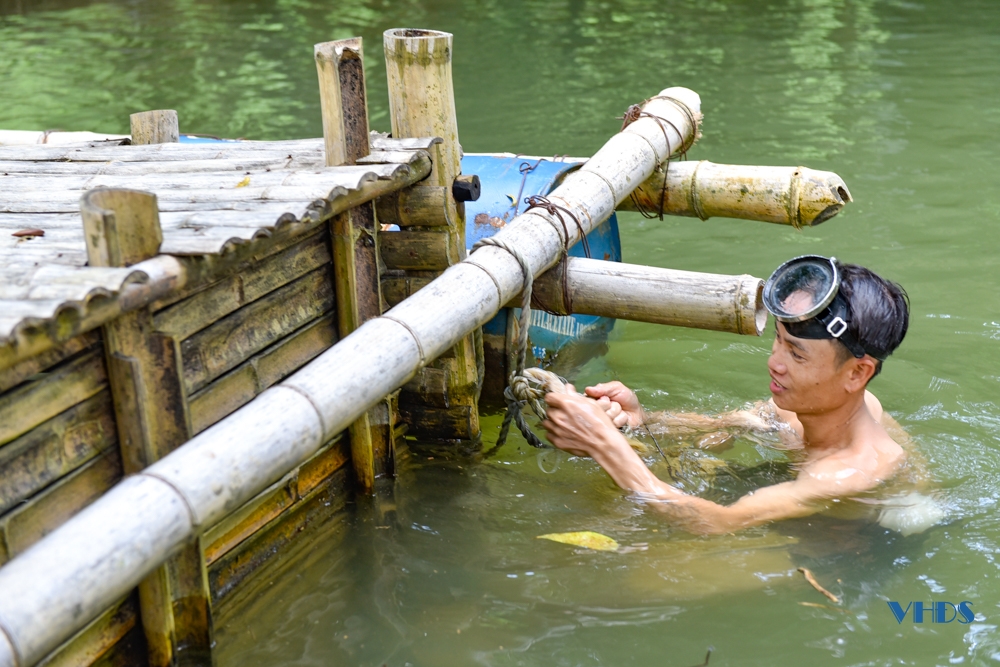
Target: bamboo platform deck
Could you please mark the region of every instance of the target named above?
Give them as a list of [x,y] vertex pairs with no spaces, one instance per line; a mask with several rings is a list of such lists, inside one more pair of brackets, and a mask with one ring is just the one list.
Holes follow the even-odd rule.
[[[29,339],[43,337],[56,344],[92,314],[95,300],[106,310],[133,285],[157,278],[129,268],[87,267],[87,252],[79,210],[82,193],[100,187],[141,189],[157,194],[163,238],[160,253],[203,260],[199,264],[234,265],[263,248],[299,236],[361,200],[367,185],[402,180],[413,182],[429,173],[428,140],[393,140],[375,134],[372,141],[373,152],[354,166],[325,167],[323,140],[122,146],[119,141],[57,146],[0,147],[0,350],[0,358],[8,361],[24,355],[14,351],[19,347],[36,348],[44,342]],[[199,274],[211,273],[211,269],[200,267]]]

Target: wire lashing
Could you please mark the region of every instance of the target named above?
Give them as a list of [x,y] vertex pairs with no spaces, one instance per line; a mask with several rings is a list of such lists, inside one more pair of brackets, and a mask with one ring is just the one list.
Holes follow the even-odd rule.
[[[629,125],[641,118],[649,118],[656,121],[664,136],[667,153],[667,157],[663,165],[663,183],[661,188],[659,208],[658,214],[647,211],[633,190],[630,196],[637,210],[647,219],[657,218],[662,220],[668,199],[667,179],[669,166],[672,156],[676,154],[686,160],[688,151],[701,135],[700,128],[701,114],[695,112],[682,101],[669,96],[654,96],[639,104],[632,104],[621,118],[623,122],[621,130],[625,130]],[[672,121],[650,113],[642,108],[652,100],[663,100],[671,103],[686,116],[689,123],[692,128],[691,141],[683,141],[684,135]],[[682,141],[681,147],[672,150],[666,125],[670,126]]]
[[568,253],[571,238],[568,226],[563,214],[569,217],[576,226],[580,234],[581,240],[586,257],[591,258],[589,243],[583,226],[575,214],[569,209],[554,203],[546,197],[541,195],[534,195],[526,197],[524,201],[527,205],[525,213],[535,208],[541,208],[560,221],[562,229],[562,238],[564,246],[564,253]]
[[533,165],[528,162],[522,162],[519,166],[518,170],[522,177],[517,196],[514,201],[514,208],[513,217],[517,217],[519,214],[519,206],[521,202],[521,197],[529,174],[537,168],[544,159],[545,158],[539,158]]

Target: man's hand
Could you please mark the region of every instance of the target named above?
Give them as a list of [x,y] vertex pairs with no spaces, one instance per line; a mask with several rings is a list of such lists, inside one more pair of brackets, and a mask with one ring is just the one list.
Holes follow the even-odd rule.
[[586,395],[597,400],[598,405],[603,408],[617,429],[627,425],[636,429],[644,423],[644,412],[635,393],[619,381],[613,381],[585,388]]
[[591,400],[575,392],[571,384],[567,386],[571,393],[562,394],[548,393],[545,398],[547,405],[548,419],[541,424],[547,431],[550,442],[555,446],[578,456],[595,456],[596,451],[606,448],[608,439],[616,436],[621,437],[606,408],[597,401]]
[[[541,424],[547,430],[550,443],[575,455],[592,457],[611,477],[620,487],[629,491],[659,498],[678,496],[684,496],[681,492],[657,479],[647,467],[612,421],[604,407],[597,401],[576,393],[571,386],[567,384],[568,394],[548,393],[546,397],[548,419]],[[632,393],[619,383],[615,383],[628,394]]]

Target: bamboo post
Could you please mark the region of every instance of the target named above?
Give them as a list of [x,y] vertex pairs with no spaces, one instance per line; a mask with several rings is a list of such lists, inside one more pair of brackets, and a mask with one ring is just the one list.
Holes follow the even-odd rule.
[[750,275],[728,276],[666,269],[583,258],[570,257],[540,276],[534,283],[533,300],[542,309],[558,315],[583,314],[759,336],[766,325],[767,314],[761,298],[763,281]]
[[852,198],[844,181],[836,173],[800,167],[778,167],[716,164],[708,161],[688,162],[673,161],[664,169],[659,169],[618,206],[618,210],[641,211],[658,214],[662,204],[663,214],[701,218],[724,217],[762,221],[799,227],[817,225],[835,216]]
[[[142,308],[122,315],[103,327],[105,354],[125,475],[136,474],[189,440],[192,429],[183,385],[178,340],[155,331],[150,309]],[[212,640],[210,594],[200,542],[196,539],[139,584],[141,615],[148,646],[150,667],[173,665],[182,649],[186,656],[210,657]],[[155,195],[139,191],[98,189],[87,192],[80,203],[90,266],[129,266],[156,255],[162,238]]]
[[[434,277],[442,269],[459,262],[466,257],[464,205],[455,199],[456,181],[460,176],[462,151],[459,142],[452,74],[453,34],[431,30],[394,29],[385,31],[383,38],[386,63],[392,133],[395,138],[435,136],[444,140],[432,148],[432,173],[424,183],[413,191],[427,190],[427,195],[410,196],[415,201],[442,203],[444,225],[419,219],[419,227],[409,227],[391,239],[396,247],[407,244],[418,249],[409,254],[411,261],[396,266],[408,270],[408,275]],[[471,333],[460,339],[451,352],[424,373],[444,373],[447,389],[440,401],[449,407],[434,407],[408,391],[400,398],[400,409],[410,423],[412,434],[440,439],[476,439],[480,434],[478,403],[481,381],[478,371],[483,359]],[[467,189],[468,182],[460,181],[459,190]],[[445,243],[435,243],[436,237],[443,237]],[[390,241],[390,234],[384,234],[383,240]],[[442,252],[432,251],[440,245]]]
[[[363,60],[362,38],[349,39],[317,44],[314,49],[320,89],[327,167],[353,163],[369,154],[369,133]],[[346,336],[365,322],[381,314],[381,294],[378,249],[378,229],[373,202],[366,202],[334,217],[330,224],[335,289],[340,337]],[[360,488],[365,494],[373,491],[376,476],[392,472],[395,454],[393,432],[395,411],[387,399],[363,415],[349,427],[352,461]]]
[[[148,468],[128,478],[42,540],[0,568],[0,629],[13,649],[8,652],[0,639],[0,667],[29,667],[121,597],[187,541],[238,508],[314,454],[330,439],[415,375],[417,371],[487,321],[523,289],[524,277],[520,262],[503,248],[486,246],[383,315],[369,321],[287,379],[268,390]],[[609,140],[582,168],[570,174],[548,198],[574,212],[583,229],[570,225],[567,240],[556,218],[538,207],[519,216],[493,237],[516,249],[536,277],[558,262],[566,243],[573,244],[608,217],[619,203],[660,164],[695,135],[691,120],[701,107],[697,94],[684,88],[670,88],[644,105],[644,110],[664,123],[644,115]]]
[[179,142],[179,129],[178,116],[176,110],[155,110],[131,114],[130,119],[131,140],[133,145],[141,145]]

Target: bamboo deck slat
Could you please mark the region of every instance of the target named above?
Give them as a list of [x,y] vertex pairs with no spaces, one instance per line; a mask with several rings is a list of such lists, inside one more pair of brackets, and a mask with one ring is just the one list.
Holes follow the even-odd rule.
[[333,289],[328,270],[324,266],[219,320],[181,343],[184,382],[188,394],[196,392],[213,379],[230,370],[249,357],[307,323],[332,309],[334,304]]
[[0,480],[0,513],[7,510],[116,445],[117,436],[110,394],[105,388],[93,396],[75,405],[0,448],[0,468],[4,473]]
[[193,394],[189,398],[193,433],[199,433],[248,402],[269,387],[275,384],[334,344],[338,337],[332,312],[309,323],[246,361]]
[[345,465],[348,461],[346,442],[338,442],[331,447],[321,452],[301,467],[300,472],[314,460],[339,471],[320,479],[319,484],[307,492],[299,488],[299,479],[289,482],[295,485],[296,502],[279,513],[272,516],[263,513],[249,517],[249,521],[254,527],[254,532],[216,559],[209,567],[209,579],[211,584],[213,604],[217,604],[234,591],[241,582],[290,544],[299,533],[312,523],[322,521],[342,511],[347,497],[344,491],[348,483]]
[[0,529],[8,552],[7,559],[21,553],[99,497],[121,479],[123,475],[120,453],[111,448],[24,503],[14,508],[0,519]]

